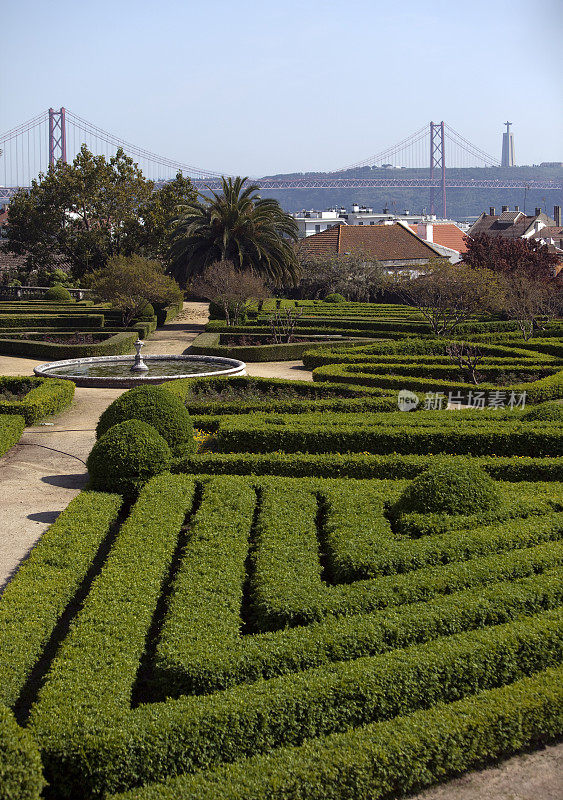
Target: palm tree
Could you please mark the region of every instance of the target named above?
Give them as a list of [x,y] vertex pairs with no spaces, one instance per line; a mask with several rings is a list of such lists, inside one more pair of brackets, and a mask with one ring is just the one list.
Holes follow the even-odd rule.
[[232,261],[236,268],[242,271],[249,269],[266,280],[278,285],[287,282],[296,283],[298,259],[293,244],[297,238],[297,226],[293,218],[283,211],[276,200],[259,198],[259,187],[253,184],[245,185],[248,178],[226,178],[222,177],[222,193],[211,192],[211,199],[199,193],[200,200],[179,208],[180,214],[174,224],[170,249],[171,271],[180,284],[185,286],[189,280],[203,273],[207,266],[218,261]]

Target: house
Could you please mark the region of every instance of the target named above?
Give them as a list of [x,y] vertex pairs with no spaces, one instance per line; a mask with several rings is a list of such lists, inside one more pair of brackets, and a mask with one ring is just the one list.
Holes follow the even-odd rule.
[[391,273],[408,270],[414,277],[419,272],[419,268],[427,264],[429,260],[442,257],[438,249],[418,236],[406,225],[396,223],[370,226],[357,226],[339,225],[308,237],[300,242],[299,247],[301,253],[313,257],[326,257],[344,255],[359,255],[376,260]]
[[513,211],[509,211],[507,206],[504,206],[500,215],[496,215],[495,209],[491,207],[488,214],[483,213],[471,227],[468,234],[471,238],[481,234],[492,236],[501,236],[508,239],[521,238],[528,239],[546,228],[561,227],[561,206],[554,206],[554,219],[542,212],[540,208],[535,208],[535,215],[527,215],[520,211],[518,206]]
[[462,260],[463,255],[467,250],[467,237],[465,232],[454,223],[428,222],[420,222],[415,225],[408,225],[421,239],[432,244],[443,256],[448,258],[453,263],[457,263]]

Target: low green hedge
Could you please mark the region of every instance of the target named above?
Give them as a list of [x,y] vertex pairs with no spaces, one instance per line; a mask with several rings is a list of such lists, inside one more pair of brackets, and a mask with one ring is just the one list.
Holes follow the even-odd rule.
[[32,387],[21,400],[0,400],[0,413],[20,415],[24,417],[26,425],[32,425],[40,419],[48,415],[60,412],[70,405],[74,394],[75,387],[72,381],[62,380],[51,378],[46,379],[37,377],[16,377],[0,376],[0,392],[4,389],[17,391],[23,382]]
[[[207,355],[233,358],[247,362],[286,361],[301,359],[303,353],[312,349],[326,347],[327,341],[318,341],[298,342],[282,344],[265,344],[230,346],[220,344],[221,334],[209,333],[199,334],[189,348],[189,353],[195,355]],[[335,341],[330,343],[335,347],[339,346],[348,347],[355,341],[362,343],[368,341],[364,338],[356,338],[348,337],[342,343]]]
[[39,749],[27,731],[19,727],[11,712],[0,703],[0,800],[39,800],[42,788],[45,786]]
[[313,380],[350,383],[395,390],[408,389],[415,392],[440,392],[446,395],[450,392],[456,395],[461,393],[465,396],[476,391],[502,391],[506,393],[506,400],[512,391],[519,395],[526,393],[525,401],[534,403],[563,397],[563,370],[534,381],[501,386],[490,383],[482,383],[477,386],[471,383],[452,380],[437,379],[430,376],[424,377],[396,374],[387,374],[379,371],[379,366],[359,364],[331,364],[313,369]]
[[83,492],[73,499],[43,535],[3,592],[0,607],[0,702],[11,706],[16,702],[58,620],[80,586],[99,548],[117,517],[122,501],[120,496],[89,492]]
[[488,762],[549,741],[559,736],[563,727],[563,668],[554,667],[502,687],[484,691],[450,704],[442,704],[384,722],[306,742],[301,747],[289,747],[199,773],[170,780],[166,784],[145,786],[107,800],[176,800],[180,797],[213,800],[326,800],[379,800],[413,793],[472,768],[480,767]]
[[[215,453],[187,454],[173,461],[172,471],[197,474],[234,475],[276,475],[282,477],[355,478],[359,479],[412,478],[428,467],[433,462],[433,455],[378,455],[352,454],[342,455],[333,453],[321,454],[295,453],[235,453],[231,454]],[[505,457],[483,456],[474,458],[491,476],[499,480],[516,481],[536,480],[543,481],[563,481],[563,457],[544,458],[526,457]],[[456,456],[451,456],[454,463]]]
[[0,354],[40,359],[48,361],[111,355],[118,355],[130,353],[134,349],[134,345],[138,338],[138,332],[121,332],[109,337],[102,342],[90,344],[71,344],[47,342],[30,339],[0,338]]
[[[25,428],[25,418],[21,415],[9,415],[4,413],[0,413],[0,457],[18,442]],[[0,406],[0,411],[4,410]]]
[[87,313],[83,314],[28,314],[22,315],[18,314],[10,315],[0,313],[0,331],[24,327],[32,330],[52,327],[80,329],[103,328],[104,324],[104,316],[100,314],[91,314]]
[[[151,619],[139,620],[140,606],[129,599],[126,613],[119,598],[114,599],[113,608],[121,610],[118,631],[104,630],[104,661],[100,664],[99,651],[102,640],[93,638],[79,651],[72,652],[67,638],[57,669],[41,693],[40,703],[32,710],[31,729],[42,750],[47,780],[54,783],[62,795],[90,797],[180,773],[194,771],[282,746],[302,744],[304,740],[387,719],[444,702],[451,702],[511,682],[557,664],[563,654],[563,621],[560,609],[491,628],[450,636],[404,650],[324,666],[317,669],[232,688],[205,697],[188,697],[159,704],[143,704],[128,712],[132,668],[137,662],[132,653],[144,645],[137,632],[146,631]],[[54,683],[67,689],[64,696],[54,697]],[[113,690],[108,697],[105,682],[111,673]],[[77,646],[79,626],[70,634]],[[100,629],[101,621],[92,622],[93,630]],[[64,716],[58,711],[66,698]],[[68,697],[73,697],[73,707],[68,709]],[[107,602],[102,613],[107,618]]]
[[278,415],[265,420],[258,415],[225,416],[221,420],[219,429],[211,441],[210,448],[215,452],[229,453],[238,452],[265,453],[280,451],[288,453],[315,453],[436,454],[440,453],[462,455],[485,456],[493,454],[503,456],[527,456],[531,451],[537,456],[560,456],[562,437],[560,426],[546,423],[491,422],[472,425],[467,420],[465,426],[441,425],[440,412],[436,412],[435,426],[421,427],[412,426],[390,427],[383,422],[368,426],[348,415],[350,420],[333,420],[326,413],[324,422],[307,421],[306,415]]

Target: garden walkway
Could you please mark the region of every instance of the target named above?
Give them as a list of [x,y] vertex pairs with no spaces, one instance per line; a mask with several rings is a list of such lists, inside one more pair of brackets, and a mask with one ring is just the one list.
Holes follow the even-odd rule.
[[[77,388],[72,406],[64,412],[48,420],[52,424],[27,428],[20,442],[0,459],[0,498],[1,520],[0,549],[0,592],[42,534],[84,485],[87,479],[85,460],[94,442],[95,425],[102,411],[120,394],[121,390]],[[563,743],[539,751],[509,759],[498,766],[468,774],[418,795],[410,800],[547,800],[561,800],[560,776],[563,770]],[[185,303],[183,312],[176,320],[155,332],[147,342],[143,353],[182,353],[204,326],[207,318],[206,303]],[[304,369],[300,361],[248,364],[248,375],[311,380],[311,373]],[[39,362],[35,360],[0,356],[0,375],[31,375]]]

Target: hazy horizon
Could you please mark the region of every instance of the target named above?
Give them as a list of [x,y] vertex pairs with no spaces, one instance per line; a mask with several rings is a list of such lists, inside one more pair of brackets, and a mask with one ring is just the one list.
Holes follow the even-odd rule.
[[331,170],[362,160],[413,133],[431,120],[444,120],[477,146],[499,159],[504,119],[513,122],[517,165],[563,160],[563,111],[558,33],[563,22],[563,4],[548,0],[535,15],[531,4],[520,1],[489,3],[477,0],[469,6],[438,1],[429,8],[408,0],[392,11],[384,3],[359,0],[352,7],[328,0],[321,5],[288,0],[283,5],[249,0],[235,4],[221,0],[203,8],[197,3],[166,0],[157,5],[101,2],[76,5],[64,0],[52,5],[30,0],[4,8],[4,61],[1,75],[0,130],[5,132],[48,108],[64,106],[102,128],[161,155],[210,170],[252,175]]

